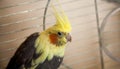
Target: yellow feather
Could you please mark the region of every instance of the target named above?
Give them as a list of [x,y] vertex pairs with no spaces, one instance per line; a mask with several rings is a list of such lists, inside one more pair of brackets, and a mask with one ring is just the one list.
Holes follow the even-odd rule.
[[[56,23],[54,28],[57,29],[58,29],[64,32],[70,32],[71,30],[71,25],[66,14],[65,13],[62,9],[58,11],[54,6],[53,4],[52,6],[54,13],[54,15],[56,19]],[[60,14],[60,12],[61,12],[61,13]]]

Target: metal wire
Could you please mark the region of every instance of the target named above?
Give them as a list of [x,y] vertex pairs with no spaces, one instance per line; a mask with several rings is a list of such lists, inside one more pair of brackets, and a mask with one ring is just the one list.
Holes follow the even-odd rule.
[[43,23],[43,30],[45,30],[46,26],[45,27],[46,16],[48,7],[51,0],[48,0],[44,11]]
[[99,25],[100,27],[99,18],[98,9],[97,5],[97,1],[95,0],[94,0],[95,6],[96,15],[97,25],[98,34],[99,40],[99,47],[100,57],[101,65],[101,69],[105,69],[104,64],[104,60],[102,48],[102,43],[100,35],[101,31],[100,33],[100,29]]
[[102,48],[103,50],[106,54],[108,56],[113,60],[119,62],[120,62],[120,58],[116,57],[106,48],[103,37],[104,35],[103,36],[105,25],[106,27],[107,21],[108,19],[116,13],[120,11],[120,7],[114,9],[109,13],[108,14],[104,19],[101,25],[100,30],[100,37],[102,42],[101,45],[102,43]]

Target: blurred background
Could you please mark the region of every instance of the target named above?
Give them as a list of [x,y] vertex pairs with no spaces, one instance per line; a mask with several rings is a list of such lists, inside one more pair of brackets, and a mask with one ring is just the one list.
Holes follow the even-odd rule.
[[[60,0],[60,3],[68,16],[70,21],[72,25],[72,42],[68,44],[65,54],[64,61],[63,60],[64,65],[60,65],[62,66],[58,69],[103,69],[104,66],[104,69],[120,69],[120,62],[115,61],[113,60],[103,52],[101,55],[100,49],[99,36],[98,23],[100,27],[101,25],[101,24],[106,15],[111,11],[117,7],[119,7],[120,5],[116,3],[110,2],[103,0]],[[43,31],[43,17],[44,11],[47,1],[48,0],[0,0],[0,69],[5,69],[6,66],[12,56],[21,43],[26,39],[26,37],[30,35],[31,33]],[[120,11],[115,14],[115,15],[108,19],[108,23],[106,25],[103,31],[104,35],[103,39],[105,43],[104,47],[105,45],[113,55],[114,53],[115,57],[120,57]],[[55,19],[52,13],[51,12],[51,8],[49,5],[46,18],[46,28],[47,28],[51,26],[55,23]],[[58,5],[55,0],[52,0],[55,5],[58,6]],[[102,63],[101,61],[101,57],[103,58]]]

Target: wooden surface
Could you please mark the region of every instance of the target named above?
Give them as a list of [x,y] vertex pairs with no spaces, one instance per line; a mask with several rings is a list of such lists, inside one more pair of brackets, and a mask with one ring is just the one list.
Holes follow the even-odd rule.
[[[97,23],[95,5],[94,0],[61,0],[60,3],[61,3],[63,8],[68,16],[70,21],[72,25],[72,33],[71,31],[72,37],[72,41],[70,44],[69,42],[65,53],[64,64],[65,64],[71,68],[74,69],[101,69],[100,55],[99,50],[99,43],[97,27]],[[44,9],[46,4],[47,0],[11,0],[1,0],[0,3],[0,69],[5,69],[6,66],[9,60],[19,46],[25,39],[28,36],[32,33],[42,31],[43,27],[42,22]],[[120,45],[119,47],[120,39],[120,32],[118,32],[114,33],[114,35],[109,32],[112,28],[113,31],[118,30],[120,29],[120,23],[119,25],[120,19],[119,21],[120,16],[118,13],[117,15],[111,18],[111,20],[112,22],[107,25],[104,35],[108,37],[105,38],[108,44],[113,45],[116,43],[119,43],[114,47],[115,46],[108,47],[112,52],[116,54],[117,57],[119,57],[120,53],[119,55],[120,49],[119,51]],[[109,3],[102,0],[97,0],[97,4],[99,20],[100,25],[101,23],[104,18],[110,11],[118,6],[112,3]],[[120,69],[120,63],[116,62],[112,60],[104,53],[104,59],[105,69]],[[51,12],[51,7],[49,7],[46,20],[46,29],[55,23],[55,19]],[[60,69],[68,69],[64,67],[66,66],[61,66]],[[56,0],[52,0],[55,5],[57,6],[57,3],[54,1]],[[114,23],[116,21],[119,23]],[[117,51],[117,52],[115,51],[116,49]]]

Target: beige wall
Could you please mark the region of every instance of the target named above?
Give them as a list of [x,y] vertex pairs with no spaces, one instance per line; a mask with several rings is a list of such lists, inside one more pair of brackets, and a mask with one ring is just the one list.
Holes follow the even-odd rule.
[[[97,27],[96,15],[95,6],[94,0],[61,0],[60,3],[62,4],[63,8],[68,16],[71,22],[72,26],[72,43],[69,43],[66,49],[64,61],[65,64],[69,66],[73,69],[101,69],[100,57],[99,50],[98,36]],[[34,32],[41,31],[42,31],[42,23],[44,8],[47,1],[48,0],[5,0],[1,0],[0,3],[0,69],[5,69],[6,66],[9,60],[19,46],[25,39],[27,36]],[[99,20],[100,24],[105,16],[114,8],[117,7],[117,6],[111,3],[106,2],[102,0],[97,0],[98,12],[99,16]],[[114,61],[104,54],[104,59],[105,69],[119,69],[120,67],[120,63]],[[108,43],[114,44],[114,42],[115,42],[119,43],[119,39],[115,41],[113,39],[115,38],[112,34],[109,34],[108,30],[112,29],[116,30],[120,28],[119,25],[120,27],[119,23],[115,24],[111,24],[114,22],[111,22],[111,23],[108,27],[107,33],[104,34],[108,37],[106,41],[108,41]],[[49,7],[46,20],[46,26],[48,27],[54,24],[55,20],[50,11],[51,8]],[[112,17],[116,19],[120,17],[119,14],[118,16]],[[60,69],[67,69],[63,66],[61,66]],[[117,55],[120,55],[119,53],[120,51],[118,50],[117,51]],[[116,46],[118,47],[114,47],[119,50],[119,46]],[[116,33],[116,36],[120,34],[120,33]],[[112,45],[111,49],[114,50],[114,49]],[[39,25],[41,27],[35,27]],[[115,39],[120,38],[119,36]],[[109,38],[112,36],[113,36],[113,38]],[[112,40],[114,41],[109,41]],[[52,0],[54,1],[56,0]]]

